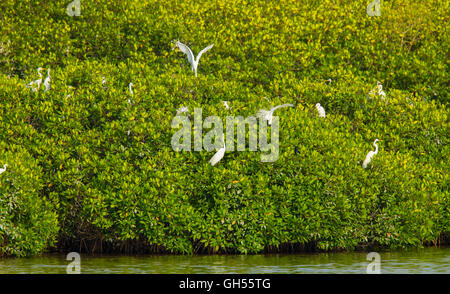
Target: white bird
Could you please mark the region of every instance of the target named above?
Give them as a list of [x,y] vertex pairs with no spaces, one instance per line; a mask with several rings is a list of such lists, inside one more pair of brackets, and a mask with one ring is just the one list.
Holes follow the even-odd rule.
[[210,164],[213,166],[223,158],[226,150],[224,134],[222,134],[222,137],[223,147],[220,148],[214,155],[210,160]]
[[195,72],[195,77],[197,77],[197,68],[199,63],[200,57],[201,59],[202,54],[211,49],[214,45],[214,43],[206,47],[198,53],[197,57],[195,58],[191,49],[186,45],[178,41],[176,43],[176,47],[178,47],[181,51],[187,55],[188,60],[192,67],[191,69]]
[[130,82],[129,85],[129,90],[132,97],[134,94],[133,89],[132,91],[132,86],[133,88],[134,84]]
[[183,106],[181,107],[177,110],[177,114],[176,114],[177,116],[182,114],[187,113],[189,112],[188,107]]
[[273,124],[272,123],[273,116],[273,112],[277,109],[284,107],[294,107],[294,105],[292,104],[282,104],[284,105],[279,105],[270,109],[269,111],[267,110],[262,109],[257,112],[257,116],[260,118],[267,120],[269,125]]
[[315,106],[319,114],[319,117],[326,117],[325,109],[322,107],[320,103],[317,103]]
[[373,144],[376,150],[368,152],[362,166],[363,168],[367,168],[367,166],[371,161],[373,156],[377,154],[378,152],[378,147],[377,142],[380,140],[376,138]]
[[[131,96],[134,96],[134,92],[133,92],[132,88],[134,85],[134,84],[130,82],[129,85],[129,89]],[[128,99],[128,103],[131,104],[131,99]]]
[[383,100],[384,100],[386,96],[385,92],[382,89],[382,84],[378,81],[377,80],[378,94],[380,97],[381,95]]
[[50,90],[50,78],[51,80],[50,73],[50,68],[48,68],[48,71],[47,76],[44,81],[45,91],[46,92]]
[[231,108],[228,103],[228,101],[222,101],[227,110],[230,110]]
[[[31,89],[35,92],[38,91],[42,82],[42,77],[41,71],[45,69],[41,67],[40,66],[37,70],[40,77],[40,79],[31,82],[26,86],[29,88],[33,88]],[[32,86],[35,84],[37,86],[36,88]]]
[[102,87],[105,91],[107,89],[106,86],[106,79],[103,75],[102,78]]
[[6,164],[4,164],[3,168],[0,168],[0,174],[1,174],[6,171],[6,169],[8,165]]

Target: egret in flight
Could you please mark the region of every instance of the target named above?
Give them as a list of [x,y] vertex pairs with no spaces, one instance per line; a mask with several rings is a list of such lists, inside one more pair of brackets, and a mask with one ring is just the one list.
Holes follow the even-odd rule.
[[0,174],[1,174],[6,171],[6,169],[8,165],[6,164],[4,164],[3,168],[0,168]]
[[178,41],[176,43],[176,47],[178,47],[181,51],[182,52],[186,54],[189,62],[190,63],[192,68],[191,68],[195,73],[195,77],[197,77],[197,68],[199,63],[200,57],[201,59],[202,54],[211,49],[214,45],[214,43],[206,47],[198,53],[197,57],[195,58],[191,49],[186,45]]
[[260,109],[257,113],[257,117],[267,120],[269,125],[271,125],[272,124],[273,114],[274,111],[280,108],[287,107],[294,107],[294,105],[292,104],[283,104],[275,107],[273,107],[269,110]]
[[[40,66],[37,70],[40,77],[40,79],[31,82],[26,86],[29,88],[33,88],[31,89],[35,92],[38,91],[42,82],[42,77],[41,71],[45,69],[41,67]],[[33,85],[35,85],[38,87],[33,87]]]
[[322,107],[320,103],[317,103],[315,106],[319,114],[319,117],[326,117],[325,109]]
[[225,153],[226,148],[225,143],[225,138],[223,133],[222,136],[223,147],[220,148],[214,155],[210,160],[210,164],[213,166],[223,158]]
[[47,76],[44,81],[45,91],[46,92],[50,90],[50,78],[51,80],[50,73],[50,68],[48,68]]
[[376,150],[368,152],[362,166],[363,168],[367,168],[367,166],[371,161],[373,156],[377,154],[378,152],[378,147],[377,142],[380,140],[376,138],[373,144]]

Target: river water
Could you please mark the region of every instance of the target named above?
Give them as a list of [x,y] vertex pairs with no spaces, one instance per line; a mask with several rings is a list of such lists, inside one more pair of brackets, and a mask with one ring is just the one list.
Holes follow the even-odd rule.
[[[121,256],[102,255],[96,256],[80,255],[80,269],[82,274],[118,274],[122,273],[133,274],[149,274],[154,273],[169,274],[173,273],[190,274],[202,273],[206,274],[213,273],[241,273],[245,274],[286,273],[298,274],[307,273],[344,273],[365,274],[368,267],[372,261],[367,260],[367,252],[349,252],[345,253],[316,253],[294,254],[244,255],[213,255],[193,256],[171,255],[153,255]],[[450,247],[439,248],[429,248],[400,251],[379,252],[380,258],[380,273],[392,273],[396,274],[413,273],[445,273],[450,274]],[[0,258],[0,274],[34,273],[65,274],[67,266],[72,262],[66,260],[66,255],[56,254],[48,254],[40,256],[27,258]]]

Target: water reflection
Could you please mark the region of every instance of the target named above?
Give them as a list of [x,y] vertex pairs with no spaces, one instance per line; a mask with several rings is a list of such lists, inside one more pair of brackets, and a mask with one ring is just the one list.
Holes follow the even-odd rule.
[[[270,273],[292,273],[296,274],[309,273],[351,273],[364,274],[369,263],[366,259],[367,252],[354,252],[350,253],[285,254],[261,255],[226,255],[192,256],[157,255],[141,256],[97,256],[81,255],[81,273],[115,274],[124,273],[140,274],[149,273],[243,273],[253,274]],[[403,251],[380,252],[381,258],[381,273],[450,273],[450,247],[443,248],[431,248]],[[66,268],[70,261],[66,261],[66,255],[51,254],[36,257],[24,258],[6,258],[0,259],[0,273],[66,273]]]

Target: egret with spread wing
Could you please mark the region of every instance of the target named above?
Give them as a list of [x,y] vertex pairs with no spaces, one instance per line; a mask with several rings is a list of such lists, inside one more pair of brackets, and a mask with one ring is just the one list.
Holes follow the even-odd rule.
[[187,55],[188,60],[192,67],[192,71],[196,72],[195,73],[195,77],[197,77],[197,70],[200,58],[201,58],[202,54],[211,49],[214,45],[214,43],[208,46],[199,52],[196,58],[195,58],[191,49],[186,45],[178,41],[176,43],[176,47],[178,47],[181,51]]
[[257,117],[267,120],[269,125],[271,125],[272,124],[273,114],[274,111],[280,108],[287,107],[294,107],[294,105],[292,104],[283,104],[272,108],[270,110],[266,110],[262,109],[257,112]]

